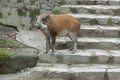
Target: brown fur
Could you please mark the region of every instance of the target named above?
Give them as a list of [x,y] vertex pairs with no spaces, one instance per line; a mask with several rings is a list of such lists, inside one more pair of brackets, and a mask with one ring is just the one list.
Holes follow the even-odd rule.
[[54,15],[50,17],[52,18],[51,19],[50,22],[46,25],[48,25],[48,28],[52,34],[52,36],[57,36],[58,35],[59,37],[58,33],[59,35],[59,31],[60,33],[61,31],[66,29],[67,30],[71,31],[72,32],[77,36],[78,33],[80,28],[80,22],[78,20],[71,16],[67,15]]

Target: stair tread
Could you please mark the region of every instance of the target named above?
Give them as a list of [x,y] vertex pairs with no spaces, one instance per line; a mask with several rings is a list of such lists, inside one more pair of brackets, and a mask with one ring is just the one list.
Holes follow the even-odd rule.
[[0,75],[0,80],[40,80],[38,79],[47,80],[77,80],[75,79],[80,80],[106,80],[106,77],[110,79],[111,80],[116,80],[114,79],[118,80],[120,79],[119,74],[120,76],[120,66],[118,65],[110,65],[94,64],[86,64],[72,65],[70,66],[62,64],[40,64],[40,65],[29,69],[22,73],[12,74],[4,74]]
[[120,20],[120,16],[116,16],[106,15],[92,14],[84,14],[82,13],[78,14],[74,14],[70,13],[67,15],[75,16],[73,17],[79,18],[83,17],[84,18],[92,18],[90,19],[95,18],[95,19],[98,18],[116,18]]
[[[87,1],[118,1],[119,3],[119,0],[84,0]],[[68,0],[66,1],[70,1],[72,0]],[[78,1],[80,0],[76,0],[74,1]],[[82,1],[83,0],[81,0],[81,1]]]
[[92,9],[90,8],[94,9],[96,8],[97,9],[120,9],[120,6],[118,5],[63,5],[60,7],[65,7],[78,8],[85,8]]
[[72,65],[58,64],[38,64],[39,66],[33,68],[32,71],[41,71],[48,70],[54,72],[58,71],[59,72],[78,72],[76,73],[81,72],[106,72],[106,68],[108,71],[109,72],[120,72],[120,65],[113,65],[99,64],[82,64]]
[[[96,42],[94,43],[105,42],[115,43],[118,44],[116,43],[120,44],[120,38],[97,38],[93,37],[95,38],[89,37],[80,37],[79,39],[78,37],[78,42]],[[62,38],[57,38],[57,42],[64,42],[71,41],[69,38],[65,37],[60,37]]]
[[39,62],[42,63],[48,63],[57,64],[59,63],[66,64],[70,65],[68,64],[119,64],[120,62],[119,57],[120,59],[120,50],[111,50],[95,49],[81,49],[83,50],[78,49],[74,54],[70,53],[73,52],[68,50],[69,49],[63,49],[61,50],[56,50],[55,54],[51,56],[50,54],[39,54]]
[[56,54],[63,55],[74,55],[72,56],[76,55],[87,56],[101,56],[99,55],[107,56],[111,56],[111,55],[115,56],[117,56],[115,55],[120,56],[120,50],[110,50],[96,49],[89,49],[77,50],[78,51],[74,54],[71,54],[71,50],[70,52],[68,49],[65,49],[61,50],[57,50],[55,54],[58,55]]
[[81,25],[81,29],[92,30],[113,30],[120,31],[120,26],[107,26],[95,25]]

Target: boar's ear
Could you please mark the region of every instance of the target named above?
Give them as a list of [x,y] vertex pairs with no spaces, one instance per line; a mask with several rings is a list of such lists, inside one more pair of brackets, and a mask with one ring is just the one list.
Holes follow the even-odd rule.
[[37,14],[35,17],[36,18],[38,18]]
[[50,18],[50,15],[48,14],[46,17],[47,22]]

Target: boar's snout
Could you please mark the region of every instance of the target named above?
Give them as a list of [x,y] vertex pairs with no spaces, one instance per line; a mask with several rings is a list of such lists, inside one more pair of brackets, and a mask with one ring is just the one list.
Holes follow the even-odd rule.
[[42,26],[36,23],[35,25],[34,23],[34,28],[38,29],[42,28],[40,27]]

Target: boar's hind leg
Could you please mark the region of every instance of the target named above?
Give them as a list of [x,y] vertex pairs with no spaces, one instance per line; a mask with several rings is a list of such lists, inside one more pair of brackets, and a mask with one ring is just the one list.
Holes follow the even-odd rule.
[[74,54],[76,52],[77,48],[77,39],[76,35],[73,34],[75,33],[69,32],[68,36],[72,41],[72,48],[69,50],[72,50],[72,54]]

